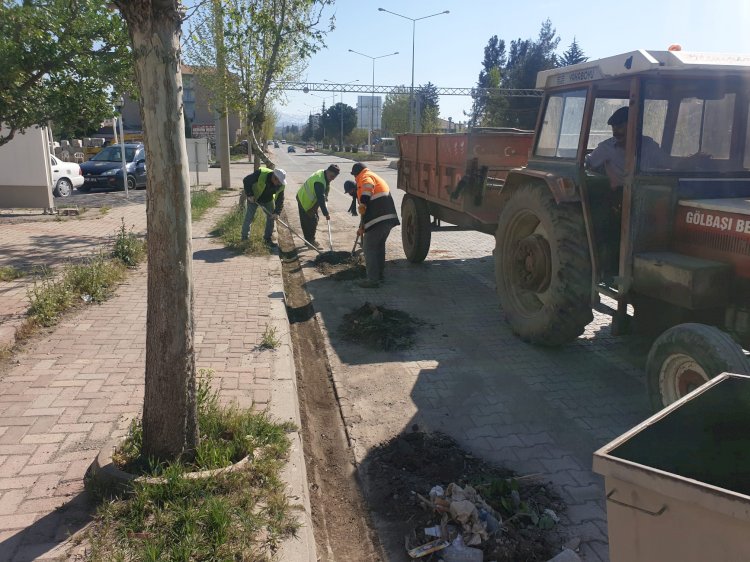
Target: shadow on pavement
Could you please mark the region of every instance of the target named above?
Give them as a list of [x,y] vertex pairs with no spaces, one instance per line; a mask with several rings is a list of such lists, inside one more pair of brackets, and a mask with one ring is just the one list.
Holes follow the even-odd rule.
[[[73,497],[66,503],[0,543],[0,559],[21,562],[39,559],[48,559],[45,555],[63,543],[71,536],[85,527],[92,520],[96,507],[87,491]],[[56,560],[63,553],[55,553]]]
[[225,248],[215,248],[204,250],[198,250],[193,253],[193,260],[203,261],[207,263],[220,263],[237,255]]

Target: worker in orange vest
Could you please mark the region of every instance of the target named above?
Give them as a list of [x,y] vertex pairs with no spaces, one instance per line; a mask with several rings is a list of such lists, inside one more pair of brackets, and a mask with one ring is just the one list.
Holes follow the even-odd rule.
[[357,190],[358,211],[361,217],[361,221],[359,234],[363,236],[363,242],[367,279],[360,282],[359,286],[365,288],[377,288],[384,280],[384,274],[386,247],[386,242],[392,228],[400,224],[393,199],[390,193],[388,184],[379,176],[371,171],[363,164],[358,162],[353,165],[351,173],[355,178]]

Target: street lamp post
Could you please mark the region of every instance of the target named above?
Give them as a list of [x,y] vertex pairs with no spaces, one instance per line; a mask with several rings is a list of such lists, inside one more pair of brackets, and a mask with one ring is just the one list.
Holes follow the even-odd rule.
[[[343,89],[340,93],[340,106],[339,110],[340,116],[340,139],[339,152],[343,152],[343,131],[344,127],[343,122],[343,94],[344,92]],[[344,85],[353,84],[351,83],[359,82],[359,79],[344,83]],[[329,80],[324,79],[325,82],[333,82]],[[334,100],[335,102],[335,95]]]
[[374,109],[375,87],[375,61],[378,59],[399,54],[398,51],[391,53],[374,57],[351,49],[348,51],[365,57],[371,59],[372,63],[372,84],[371,109],[370,129],[368,135],[369,152],[372,154],[373,150],[372,144],[374,132]]
[[399,17],[412,21],[412,62],[411,77],[410,100],[410,124],[411,132],[415,132],[416,117],[416,113],[414,105],[414,89],[415,45],[415,30],[416,22],[425,19],[444,14],[449,14],[449,10],[448,10],[417,18],[413,18],[382,8],[378,8],[379,11],[386,12]]
[[[323,131],[323,137],[321,142],[323,143],[325,139],[325,127],[323,117],[323,112],[322,110],[320,116],[321,122],[321,127]],[[323,107],[323,111],[325,108],[325,100],[327,99],[328,95],[321,96],[307,92],[310,95],[324,100]],[[335,94],[331,94],[332,98],[332,103],[335,104]]]
[[126,164],[125,149],[125,142],[123,122],[123,116],[122,114],[124,106],[124,97],[121,96],[119,99],[115,100],[115,108],[117,109],[119,116],[120,139],[121,153],[121,162],[125,197],[128,198],[127,166]]

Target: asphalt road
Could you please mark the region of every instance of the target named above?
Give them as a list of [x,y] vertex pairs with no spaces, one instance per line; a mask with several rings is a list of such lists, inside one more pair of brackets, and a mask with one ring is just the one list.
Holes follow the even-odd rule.
[[[359,289],[352,281],[335,281],[321,276],[309,261],[303,264],[308,289],[327,338],[327,349],[347,429],[359,460],[364,461],[372,447],[415,425],[448,433],[471,453],[524,474],[538,474],[552,482],[569,506],[562,522],[569,534],[582,539],[581,555],[587,560],[607,560],[606,511],[602,479],[591,472],[592,452],[650,416],[642,367],[649,343],[634,337],[611,337],[608,317],[595,311],[594,320],[578,340],[558,349],[538,348],[519,341],[506,324],[496,299],[493,266],[494,237],[474,232],[433,232],[431,250],[424,264],[414,265],[404,260],[399,227],[389,237],[385,286],[376,290]],[[364,300],[403,310],[427,323],[413,350],[391,353],[373,352],[343,341],[337,329],[344,314],[362,305]],[[346,213],[350,200],[342,191],[353,162],[316,154],[276,152],[271,157],[290,174],[287,214],[293,225],[299,225],[293,193],[309,174],[337,161],[343,173],[333,182],[329,201],[335,250],[351,249],[358,220]],[[396,171],[374,162],[370,167],[388,181],[399,209],[403,193],[396,188]],[[326,229],[324,218],[318,228]],[[318,241],[327,239],[320,231]]]

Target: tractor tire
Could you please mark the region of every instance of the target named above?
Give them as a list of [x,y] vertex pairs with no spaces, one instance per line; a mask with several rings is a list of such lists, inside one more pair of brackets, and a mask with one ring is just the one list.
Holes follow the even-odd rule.
[[649,400],[654,411],[658,411],[681,398],[696,388],[723,372],[730,372],[740,374],[750,374],[750,362],[742,349],[728,334],[713,326],[695,323],[686,323],[672,327],[656,339],[650,350],[646,365],[647,388]]
[[401,221],[402,243],[405,255],[408,261],[414,263],[420,263],[424,261],[429,251],[431,236],[430,215],[428,206],[425,200],[407,194],[402,198],[401,213]]
[[513,331],[523,340],[531,343],[552,346],[564,344],[578,337],[593,318],[591,307],[591,263],[582,213],[578,206],[571,204],[557,204],[545,186],[528,184],[519,187],[511,193],[502,208],[496,233],[495,268],[497,291],[501,307]]

